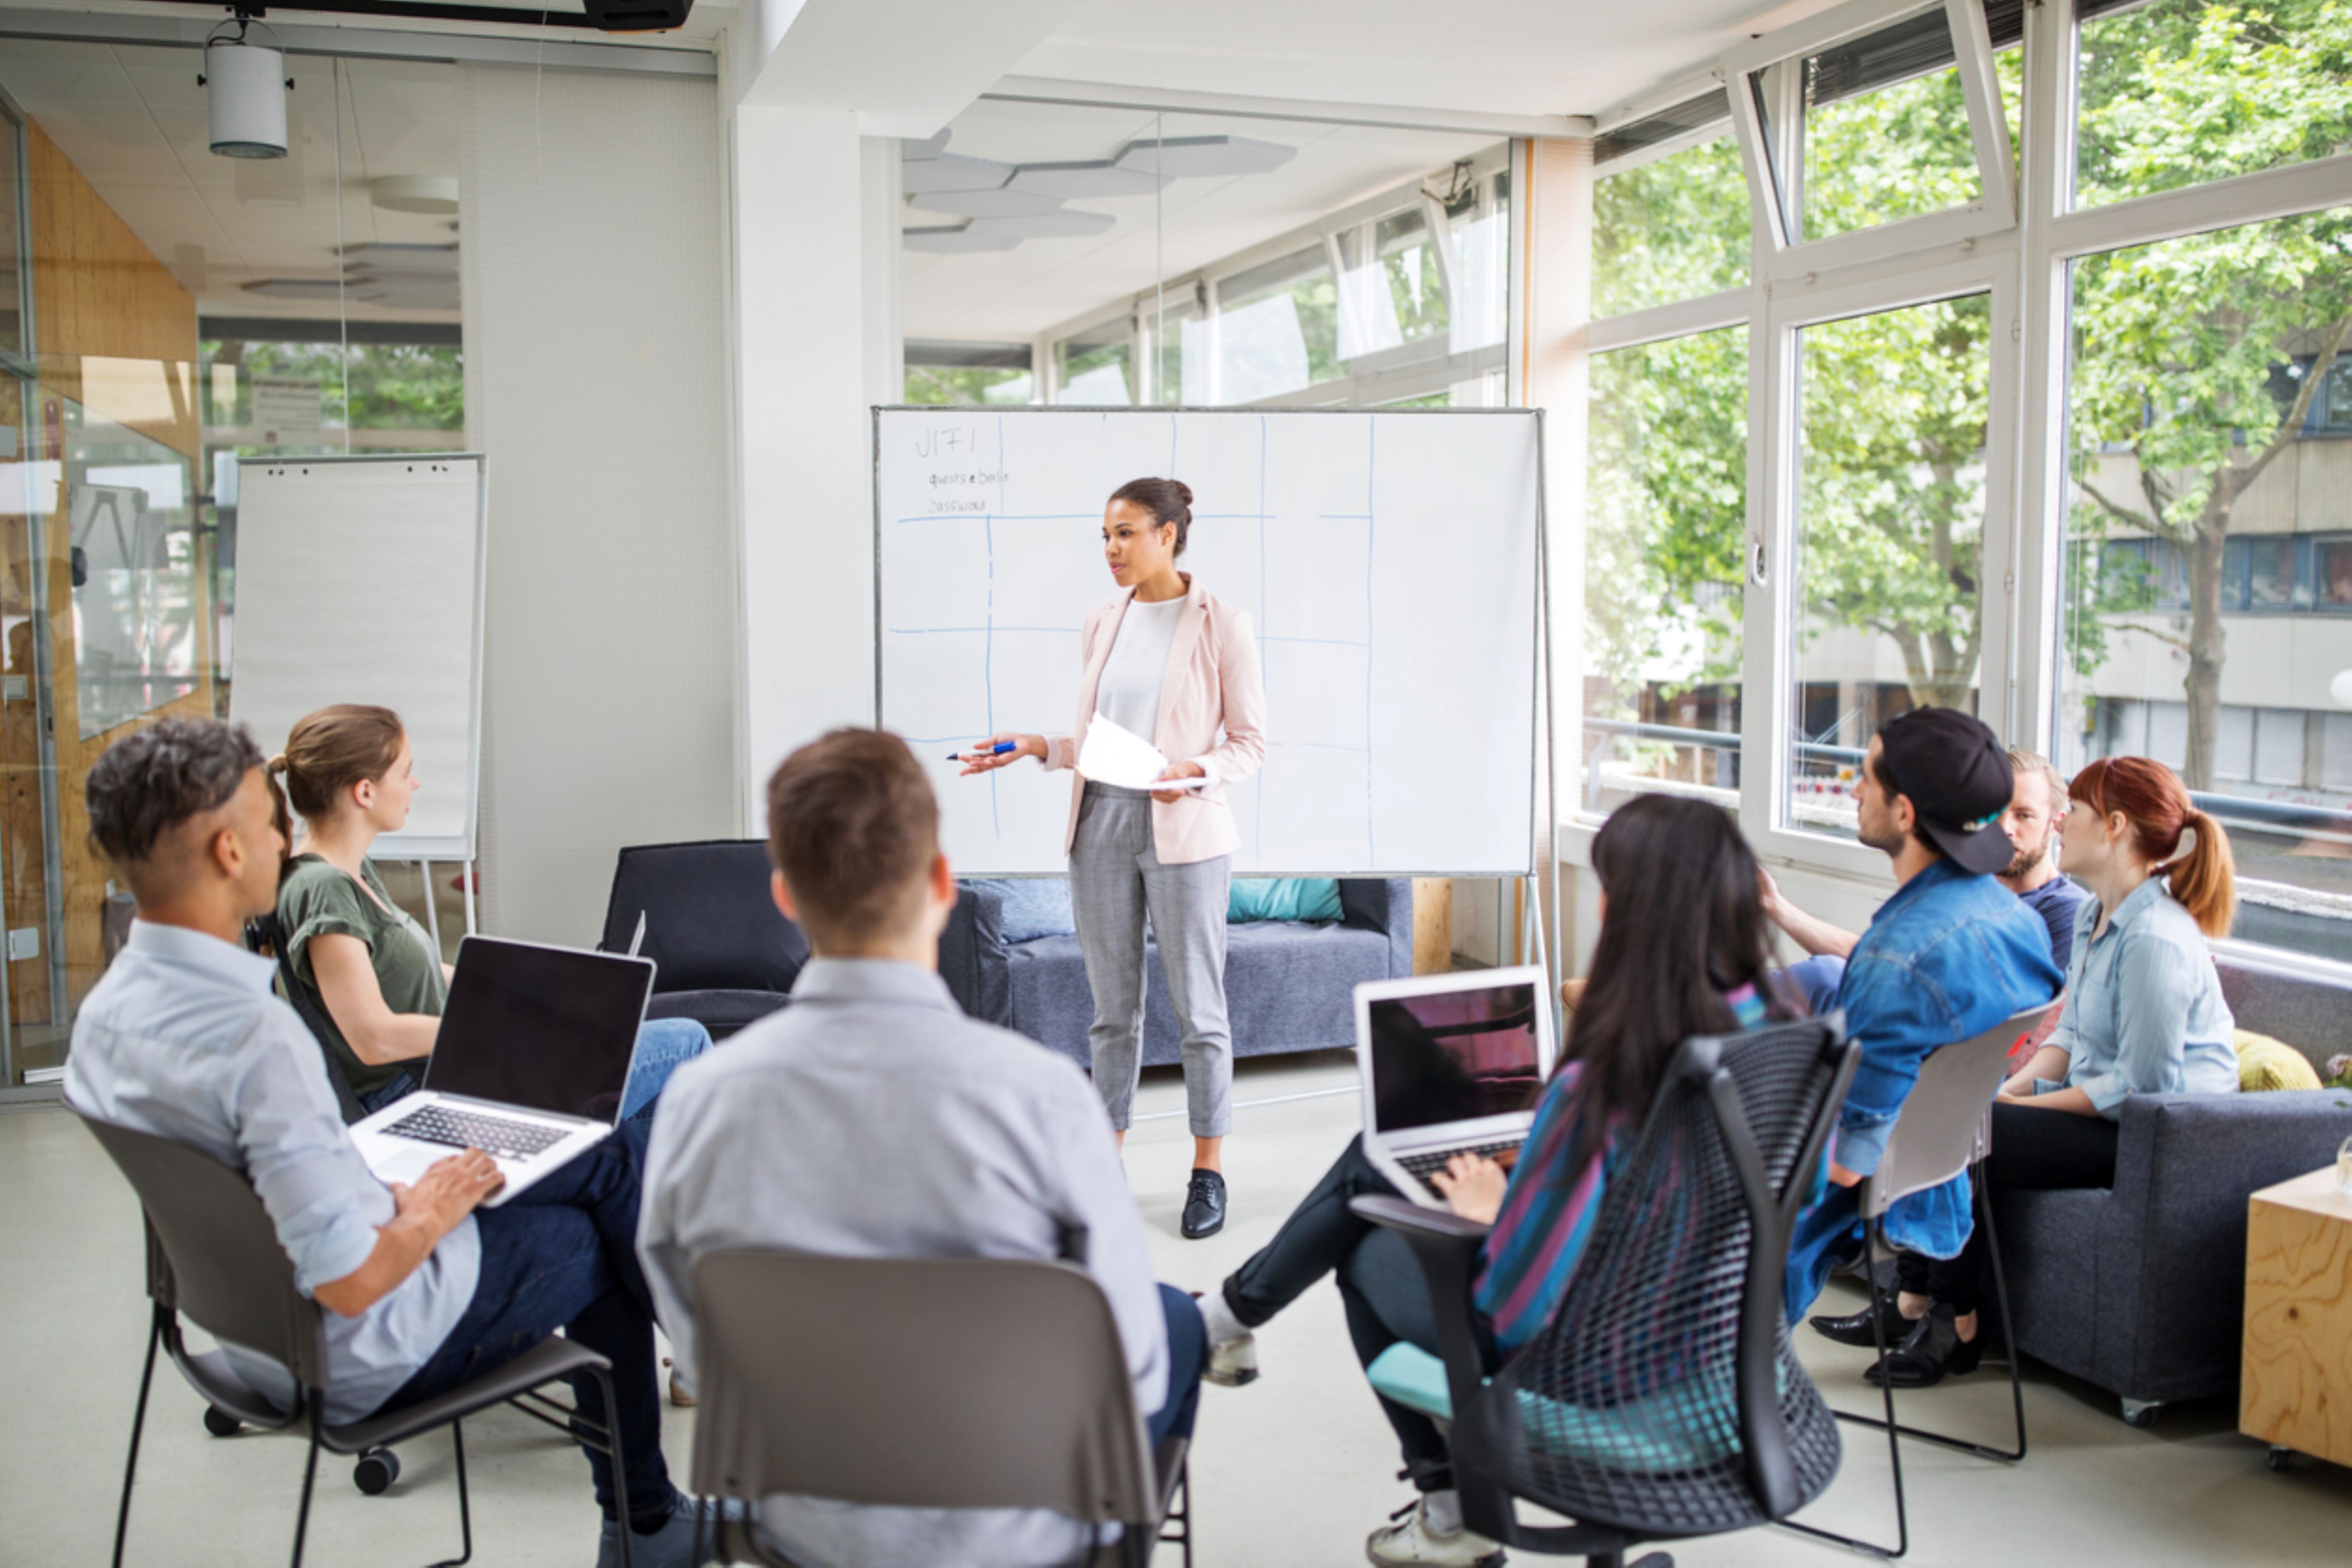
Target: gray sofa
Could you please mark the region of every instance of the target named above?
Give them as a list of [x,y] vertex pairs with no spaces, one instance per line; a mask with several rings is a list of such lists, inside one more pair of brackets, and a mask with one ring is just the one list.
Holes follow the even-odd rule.
[[[1237,1057],[1353,1047],[1352,988],[1360,982],[1411,974],[1412,961],[1412,882],[1399,879],[1341,879],[1339,884],[1343,917],[1338,923],[1264,921],[1229,926],[1226,984],[1230,1025]],[[991,889],[966,888],[967,897],[977,894],[978,970],[1004,969],[1005,1012],[991,1017],[1086,1065],[1093,1006],[1076,937],[1055,934],[1012,944],[1003,942],[997,896]],[[1180,1060],[1174,1016],[1153,943],[1149,943],[1144,1062],[1164,1066]]]
[[[2125,1419],[2143,1425],[2164,1402],[2234,1393],[2240,1375],[2248,1196],[2256,1190],[2330,1163],[2352,1127],[2352,1091],[2326,1089],[2216,1096],[2136,1095],[2122,1107],[2116,1179],[2114,1189],[2002,1193],[1996,1195],[1997,1235],[2007,1270],[2015,1345],[2025,1353],[2120,1396]],[[2352,989],[2251,961],[2221,962],[2222,986],[2240,1026],[2291,1042],[2320,1068],[2328,1056],[2352,1049]]]

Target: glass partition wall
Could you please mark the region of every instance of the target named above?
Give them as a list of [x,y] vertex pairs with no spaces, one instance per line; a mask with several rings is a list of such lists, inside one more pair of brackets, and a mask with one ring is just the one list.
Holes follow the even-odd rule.
[[2071,772],[2091,757],[2136,752],[2169,763],[2233,837],[2242,904],[2233,936],[2288,962],[2352,961],[2352,31],[2331,1],[1853,2],[1737,47],[1665,109],[1603,120],[1596,143],[1582,735],[1561,772],[1581,780],[1571,858],[1592,823],[1638,790],[1699,791],[1734,809],[1768,862],[1883,883],[1885,858],[1853,843],[1848,786],[1871,731],[1891,715],[1927,702],[1965,709]]
[[[0,969],[0,1097],[42,1092],[60,1076],[74,1013],[127,933],[131,904],[89,846],[82,794],[91,763],[116,740],[164,716],[226,716],[232,690],[238,463],[254,458],[388,450],[451,450],[464,446],[453,66],[302,56],[291,74],[285,156],[231,160],[210,153],[197,49],[10,37],[0,27],[0,629],[6,640],[0,677],[0,909],[6,945]],[[428,885],[415,868],[385,866],[394,892],[424,916]]]

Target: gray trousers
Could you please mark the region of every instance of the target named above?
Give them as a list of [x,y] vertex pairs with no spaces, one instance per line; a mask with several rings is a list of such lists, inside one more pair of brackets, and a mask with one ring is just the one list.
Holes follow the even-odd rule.
[[1118,1130],[1128,1129],[1139,1071],[1147,982],[1146,912],[1179,1025],[1191,1131],[1195,1137],[1223,1137],[1229,1131],[1233,1055],[1223,982],[1231,857],[1163,867],[1154,852],[1149,793],[1087,783],[1068,862],[1072,908],[1096,1012],[1089,1037],[1093,1079]]

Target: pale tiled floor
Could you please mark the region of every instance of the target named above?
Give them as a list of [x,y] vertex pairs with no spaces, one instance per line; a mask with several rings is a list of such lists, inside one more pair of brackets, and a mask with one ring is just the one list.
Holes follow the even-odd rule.
[[[2352,1560],[2352,1473],[2309,1461],[2276,1475],[2221,1404],[2175,1409],[2151,1432],[2126,1429],[2097,1391],[2040,1373],[2027,1385],[2033,1454],[2014,1469],[1906,1445],[1916,1563],[2343,1563]],[[0,1113],[0,1565],[83,1564],[105,1561],[145,1330],[136,1206],[95,1145],[62,1111]],[[1352,1361],[1334,1290],[1325,1284],[1260,1333],[1264,1378],[1244,1390],[1204,1389],[1194,1464],[1200,1562],[1207,1568],[1361,1563],[1363,1535],[1406,1497],[1390,1436]],[[166,1366],[156,1379],[128,1562],[180,1568],[283,1561],[302,1460],[299,1441],[252,1436],[219,1442],[203,1432],[198,1401]],[[1265,1238],[1358,1123],[1358,1101],[1344,1094],[1241,1110],[1229,1156],[1234,1215],[1223,1236],[1184,1243],[1176,1226],[1189,1150],[1181,1116],[1138,1123],[1127,1163],[1163,1279],[1195,1289],[1210,1287]],[[468,1424],[478,1563],[585,1565],[593,1560],[594,1525],[582,1459],[556,1436],[503,1411]],[[401,1483],[382,1499],[359,1495],[340,1461],[322,1466],[310,1561],[340,1568],[419,1564],[457,1552],[457,1521],[446,1438],[409,1444]],[[1841,1479],[1811,1516],[1872,1533],[1892,1530],[1884,1446],[1856,1431]],[[1682,1563],[1833,1568],[1852,1555],[1781,1531],[1761,1531],[1677,1548]],[[2006,1414],[2006,1382],[1993,1373],[1918,1396],[1910,1406],[1924,1422],[2000,1435]],[[1349,1085],[1353,1068],[1341,1058],[1244,1066],[1240,1100]],[[1861,1353],[1800,1334],[1806,1361],[1833,1401],[1859,1402]],[[1174,1076],[1154,1074],[1143,1092],[1144,1112],[1181,1109]],[[665,1440],[674,1460],[688,1449],[691,1416],[671,1411]]]

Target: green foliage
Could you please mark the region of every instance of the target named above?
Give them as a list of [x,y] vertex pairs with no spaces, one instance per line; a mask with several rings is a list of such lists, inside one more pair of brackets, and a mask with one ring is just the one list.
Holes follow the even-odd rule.
[[208,366],[232,355],[241,373],[236,410],[214,409],[213,423],[234,426],[250,422],[250,375],[294,376],[315,381],[321,386],[322,421],[328,428],[462,430],[464,426],[463,353],[457,346],[355,344],[349,350],[350,408],[346,410],[344,350],[335,343],[250,342],[232,344],[208,341],[201,345],[202,359]]
[[1809,240],[1958,207],[1978,200],[1982,193],[1958,71],[1950,68],[1808,110],[1804,128],[1803,233]]
[[905,368],[903,398],[908,404],[930,405],[1027,404],[1032,397],[1032,379],[1030,371],[1000,367],[947,367],[909,365]]
[[1593,315],[1603,318],[1738,287],[1748,281],[1752,210],[1736,142],[1727,134],[1683,152],[1597,180],[1594,192]]

